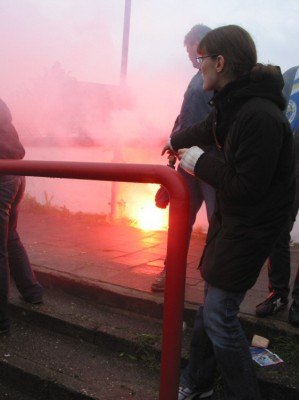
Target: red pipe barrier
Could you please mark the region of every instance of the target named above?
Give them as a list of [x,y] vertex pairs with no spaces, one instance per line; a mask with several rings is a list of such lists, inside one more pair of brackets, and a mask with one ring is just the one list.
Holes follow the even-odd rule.
[[144,183],[156,183],[161,184],[168,190],[170,199],[169,216],[169,225],[167,243],[167,262],[171,267],[167,269],[165,290],[162,349],[159,400],[177,400],[178,394],[181,352],[182,330],[184,303],[185,282],[188,245],[189,195],[187,187],[181,175],[166,166],[138,164],[73,162],[0,160],[0,171],[5,174],[32,176],[79,179]]

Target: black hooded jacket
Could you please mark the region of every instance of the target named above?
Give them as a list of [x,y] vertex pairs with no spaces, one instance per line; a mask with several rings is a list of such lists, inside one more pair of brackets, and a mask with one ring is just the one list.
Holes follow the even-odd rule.
[[266,67],[240,80],[231,82],[221,91],[215,95],[212,101],[214,109],[205,121],[181,132],[171,139],[171,145],[176,150],[193,146],[205,147],[216,143],[217,150],[205,152],[198,160],[195,167],[195,175],[217,189],[216,211],[209,227],[206,246],[201,260],[200,267],[203,278],[213,286],[230,291],[245,291],[253,286],[263,265],[280,233],[282,226],[288,221],[295,193],[295,164],[293,136],[289,123],[283,113],[285,101],[282,95],[283,81],[280,71]]

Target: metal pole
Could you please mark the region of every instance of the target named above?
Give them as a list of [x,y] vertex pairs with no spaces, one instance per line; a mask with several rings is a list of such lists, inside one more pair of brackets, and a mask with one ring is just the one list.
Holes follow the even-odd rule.
[[121,74],[120,79],[121,85],[125,85],[126,84],[127,72],[128,56],[129,42],[130,24],[131,6],[131,0],[125,0],[125,11],[124,15],[123,36],[122,50],[121,67]]
[[[124,24],[123,25],[123,37],[122,48],[121,63],[120,84],[123,90],[125,90],[127,75],[128,54],[129,44],[130,21],[131,9],[131,0],[125,0]],[[118,218],[118,214],[119,190],[120,186],[119,182],[112,182],[111,186],[111,190],[110,213],[111,220],[115,220]],[[113,152],[113,162],[123,162],[122,152],[122,148],[119,143],[115,145]]]

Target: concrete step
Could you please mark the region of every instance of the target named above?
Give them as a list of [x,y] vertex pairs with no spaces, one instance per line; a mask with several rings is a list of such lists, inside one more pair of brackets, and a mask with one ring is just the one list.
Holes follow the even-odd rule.
[[31,396],[26,395],[18,390],[17,390],[10,386],[4,385],[0,383],[0,397],[1,399],[10,400],[36,400]]
[[[46,267],[38,265],[34,265],[35,272],[39,280],[45,288],[53,290],[58,289],[73,296],[82,298],[94,303],[116,308],[163,321],[164,305],[164,293],[156,293],[143,291],[116,284],[98,281],[86,278],[83,275],[80,279],[72,274],[50,269]],[[280,336],[293,336],[299,343],[299,329],[293,327],[287,322],[280,318],[279,314],[266,318],[258,318],[250,313],[243,311],[238,315],[249,336],[256,334],[270,338]],[[199,303],[185,301],[184,308],[184,319],[189,326],[192,327],[198,308]],[[283,313],[287,312],[284,309]]]
[[[98,301],[88,299],[51,287],[45,289],[44,304],[36,306],[29,305],[20,299],[16,289],[11,287],[10,313],[13,321],[10,335],[0,339],[0,383],[11,386],[36,400],[85,399],[129,399],[133,397],[137,400],[158,399],[159,381],[159,361],[161,352],[162,320],[105,305]],[[282,364],[274,367],[257,368],[257,371],[264,399],[274,400],[284,398],[297,399],[299,395],[298,374],[296,366]],[[183,339],[182,352],[182,366],[185,364],[188,352],[191,330],[187,329]],[[221,385],[215,397],[221,399]]]
[[[10,312],[13,321],[10,335],[1,338],[0,349],[0,380],[4,383],[18,389],[38,400],[51,399],[55,400],[66,399],[127,399],[131,397],[142,400],[158,398],[159,370],[149,369],[145,362],[138,361],[138,350],[141,358],[143,334],[146,342],[145,329],[146,323],[143,328],[133,327],[132,318],[111,313],[107,310],[98,308],[70,296],[49,292],[45,293],[45,304],[38,306],[28,305],[18,298],[17,293],[12,289]],[[130,336],[136,339],[130,341]],[[154,366],[158,366],[157,359]],[[137,345],[140,339],[142,344]]]

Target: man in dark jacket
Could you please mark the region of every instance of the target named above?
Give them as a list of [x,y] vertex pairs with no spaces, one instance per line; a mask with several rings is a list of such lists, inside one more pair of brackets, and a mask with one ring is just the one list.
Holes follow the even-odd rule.
[[[0,334],[6,334],[9,330],[8,299],[10,273],[14,279],[16,285],[24,300],[31,303],[36,304],[42,302],[42,287],[38,282],[31,267],[27,253],[21,241],[17,231],[17,227],[19,208],[25,189],[25,177],[1,174],[0,177]],[[0,98],[0,159],[21,159],[25,156],[25,151],[19,139],[17,132],[12,123],[12,119],[11,114],[6,104]]]
[[[180,113],[176,119],[171,134],[171,138],[179,132],[205,119],[211,110],[209,103],[212,96],[212,92],[205,92],[202,87],[203,83],[201,71],[199,69],[199,65],[196,60],[197,52],[197,48],[200,41],[211,29],[205,25],[199,24],[194,26],[185,36],[184,43],[189,58],[193,66],[197,71],[191,80],[184,95],[184,99],[181,108]],[[208,184],[187,173],[179,165],[178,171],[183,177],[188,187],[190,195],[189,241],[190,240],[194,223],[195,223],[197,214],[205,201],[208,222],[210,222],[214,210],[215,198],[215,190]],[[166,267],[172,267],[167,265],[167,260],[165,260],[165,267],[160,274],[151,285],[152,291],[162,292],[165,288]],[[168,192],[162,186],[157,193],[156,198],[156,204],[158,207],[165,208],[169,202]],[[174,157],[174,164],[176,159]]]

